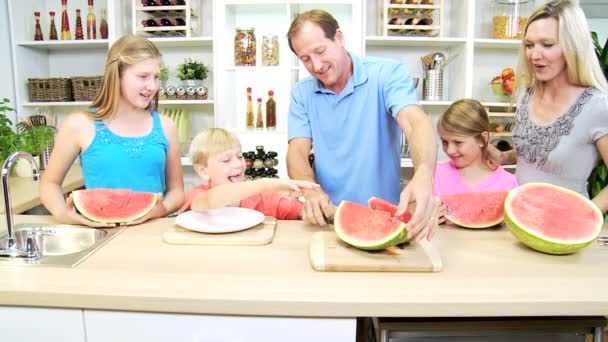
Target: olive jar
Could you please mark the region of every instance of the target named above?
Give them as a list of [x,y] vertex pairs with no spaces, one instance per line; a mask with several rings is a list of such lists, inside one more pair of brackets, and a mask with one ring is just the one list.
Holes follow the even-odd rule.
[[492,10],[493,14],[492,23],[492,37],[495,39],[521,39],[528,17],[532,12],[535,5],[533,0],[494,0]]

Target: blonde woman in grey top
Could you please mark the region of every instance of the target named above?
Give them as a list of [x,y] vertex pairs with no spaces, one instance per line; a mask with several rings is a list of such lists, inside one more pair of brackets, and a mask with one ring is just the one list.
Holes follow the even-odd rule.
[[[525,28],[520,53],[518,88],[525,87],[518,105],[513,141],[515,149],[504,153],[492,148],[492,158],[502,164],[517,163],[517,176],[519,184],[531,182],[548,182],[568,188],[587,196],[587,179],[599,158],[608,163],[608,85],[595,55],[590,34],[584,14],[575,0],[553,0],[537,9],[530,17]],[[608,211],[608,191],[605,187],[592,201],[604,212]]]

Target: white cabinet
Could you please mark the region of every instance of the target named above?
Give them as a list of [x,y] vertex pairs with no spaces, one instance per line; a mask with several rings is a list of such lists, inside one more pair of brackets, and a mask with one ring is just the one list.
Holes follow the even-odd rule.
[[[215,44],[214,62],[216,73],[216,91],[222,95],[216,98],[215,126],[227,128],[238,135],[242,142],[244,151],[255,150],[255,145],[264,145],[267,150],[275,150],[279,155],[278,171],[280,176],[286,176],[285,158],[287,147],[287,116],[289,105],[291,88],[298,81],[309,74],[289,48],[286,36],[291,22],[299,13],[316,8],[325,9],[333,14],[347,34],[346,40],[347,48],[358,54],[362,54],[362,41],[361,2],[352,0],[310,1],[306,0],[294,1],[273,0],[259,1],[227,1],[217,0],[215,4]],[[274,90],[274,98],[277,104],[277,126],[275,131],[246,129],[246,87],[252,87],[254,106],[257,98],[261,98],[264,104],[267,99],[269,90]],[[248,29],[253,27],[257,42],[256,66],[235,66],[234,55],[234,38],[236,28]],[[279,40],[279,66],[262,66],[261,43],[265,35],[277,35]]]
[[142,341],[155,342],[178,341],[207,341],[212,342],[237,341],[257,342],[255,341],[276,342],[290,341],[295,342],[322,341],[349,342],[355,341],[356,329],[356,319],[346,319],[298,318],[225,316],[147,313],[84,310],[87,338],[87,342],[124,341]]
[[87,341],[85,333],[83,310],[79,309],[34,308],[32,307],[0,307],[0,330],[3,341],[37,342],[41,341],[56,342],[83,342]]

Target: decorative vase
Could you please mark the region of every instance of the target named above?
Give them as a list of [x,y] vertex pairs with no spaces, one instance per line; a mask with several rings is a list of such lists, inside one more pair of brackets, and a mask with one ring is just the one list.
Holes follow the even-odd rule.
[[[16,161],[12,168],[12,175],[16,176],[17,177],[32,177],[33,173],[33,170],[29,160],[22,158]],[[40,164],[39,156],[33,156],[34,160],[39,168]]]

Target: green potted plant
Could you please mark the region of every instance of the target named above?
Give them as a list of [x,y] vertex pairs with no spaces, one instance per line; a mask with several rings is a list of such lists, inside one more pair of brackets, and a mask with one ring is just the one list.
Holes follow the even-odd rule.
[[18,150],[20,146],[20,140],[18,135],[13,129],[11,120],[8,118],[7,113],[15,110],[7,104],[11,101],[7,98],[3,98],[0,102],[0,163],[3,163],[10,154]]
[[[46,151],[46,150],[52,146],[56,131],[55,127],[49,126],[33,126],[18,132],[18,140],[15,151],[17,150],[26,152],[33,155],[42,170],[45,167],[47,160],[42,161],[42,156],[46,153],[51,153]],[[30,177],[32,173],[30,163],[23,159],[19,159],[13,168],[14,174],[20,177]]]
[[163,64],[162,65],[160,69],[160,75],[161,85],[164,86],[169,77],[169,70],[167,66]]
[[[608,169],[602,159],[600,159],[590,175],[588,179],[588,193],[591,198],[595,197],[608,183]],[[608,38],[603,48],[602,48],[599,42],[596,32],[591,32],[594,43],[596,54],[605,77],[608,79]]]
[[206,65],[202,62],[195,60],[191,58],[186,58],[183,63],[178,64],[176,71],[176,75],[180,80],[185,81],[187,86],[198,86],[198,81],[202,81],[206,79],[208,75],[208,69]]

